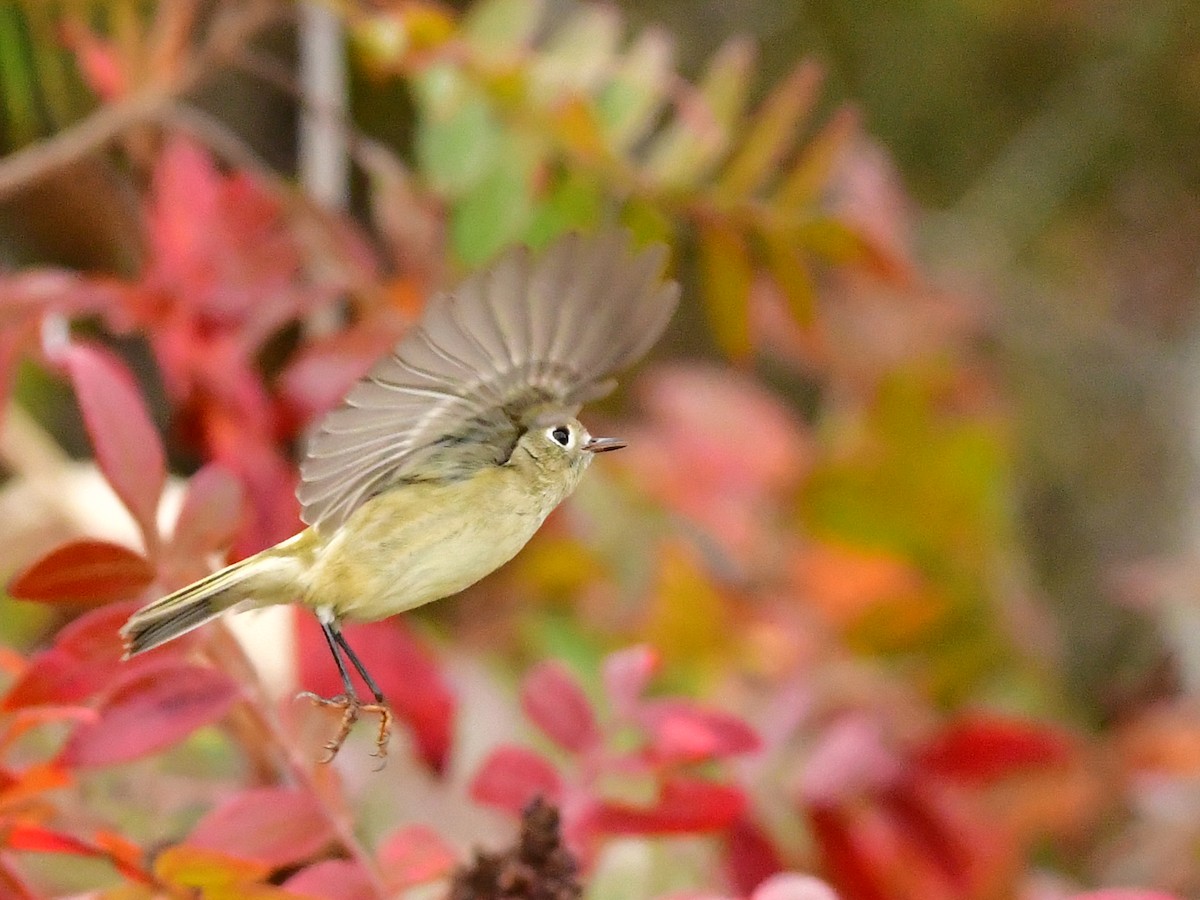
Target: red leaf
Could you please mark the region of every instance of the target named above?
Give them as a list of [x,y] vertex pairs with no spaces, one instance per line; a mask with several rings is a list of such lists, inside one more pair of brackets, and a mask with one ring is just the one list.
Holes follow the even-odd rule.
[[377,852],[380,867],[386,874],[389,886],[398,890],[440,879],[448,875],[456,863],[456,855],[452,848],[431,828],[421,825],[411,825],[397,830],[384,840]]
[[185,842],[190,846],[218,851],[247,860],[263,863],[273,869],[295,864],[313,857],[335,838],[334,832],[315,797],[301,790],[275,787],[266,787],[242,791],[228,798],[202,818]]
[[142,555],[121,545],[99,540],[85,539],[62,545],[34,563],[14,578],[8,588],[10,594],[18,599],[49,603],[75,603],[104,604],[137,596],[154,580],[155,570]]
[[[401,619],[369,624],[345,626],[344,633],[347,641],[377,682],[396,715],[410,727],[423,760],[437,772],[443,770],[451,746],[455,700],[433,657],[421,644]],[[300,652],[300,680],[303,688],[323,696],[332,696],[343,692],[341,681],[315,619],[309,616],[298,616],[297,623]],[[364,696],[370,696],[364,684],[360,689]]]
[[596,811],[592,826],[600,833],[650,835],[683,834],[716,831],[730,827],[742,817],[747,807],[746,797],[740,788],[677,775],[664,781],[655,805],[645,808],[605,802]]
[[973,851],[980,847],[979,835],[972,835],[964,823],[945,814],[930,791],[930,784],[918,785],[910,779],[884,792],[880,797],[880,806],[893,818],[896,832],[904,837],[905,841],[915,847],[919,858],[930,864],[944,880],[958,893],[969,896],[973,870]]
[[521,705],[529,719],[557,744],[571,752],[582,753],[600,744],[601,735],[588,698],[563,664],[550,660],[535,666],[524,679],[521,692]]
[[377,900],[379,894],[357,863],[347,860],[333,859],[317,863],[295,874],[284,883],[283,887],[290,892],[330,900]]
[[111,666],[95,665],[80,660],[57,647],[34,655],[27,669],[10,688],[3,701],[3,709],[10,710],[54,704],[74,703],[87,698],[106,684],[96,676],[115,673],[117,666],[115,659]]
[[533,800],[539,797],[556,804],[561,797],[562,787],[560,777],[550,762],[535,752],[517,746],[501,746],[494,750],[483,762],[470,785],[470,795],[477,802],[518,814]]
[[987,714],[966,714],[951,724],[925,746],[918,754],[919,765],[933,774],[969,784],[986,784],[1024,770],[1066,765],[1074,758],[1071,743],[1067,736],[1049,726],[1012,717]]
[[718,711],[706,709],[685,700],[666,699],[645,702],[636,715],[650,733],[651,751],[658,760],[667,763],[689,763],[707,761],[758,750],[762,743],[750,727],[737,717]]
[[835,888],[844,896],[853,900],[891,900],[882,882],[878,854],[872,852],[868,842],[856,832],[848,819],[840,810],[825,806],[814,806],[809,809],[809,820],[813,835],[822,857],[824,874],[833,881]]
[[36,654],[5,696],[0,708],[13,709],[51,704],[59,705],[76,703],[110,687],[118,678],[129,677],[132,672],[157,665],[160,659],[184,654],[192,638],[187,637],[122,663],[123,645],[118,629],[137,607],[135,601],[96,608],[81,616],[60,630],[51,649]]
[[641,645],[608,655],[603,666],[603,681],[610,704],[617,715],[624,717],[630,716],[659,666],[660,660],[656,651],[649,646]]
[[725,859],[731,885],[742,895],[749,894],[754,887],[783,870],[783,863],[778,851],[763,827],[749,818],[743,818],[732,826],[725,837]]
[[159,436],[152,423],[136,384],[122,363],[106,351],[85,344],[72,344],[63,351],[60,360],[71,380],[100,469],[141,528],[151,553],[158,543],[156,513],[166,474],[164,454]]
[[151,754],[181,741],[201,726],[217,721],[226,714],[238,695],[237,685],[226,675],[215,669],[183,663],[169,658],[159,658],[150,666],[142,666],[117,682],[98,709],[98,719],[77,729],[62,752],[61,761],[70,766],[83,767],[105,766],[129,761]]
[[233,538],[241,519],[243,497],[241,485],[228,470],[217,464],[208,464],[192,475],[174,530],[171,551],[182,558],[202,557],[228,546]]

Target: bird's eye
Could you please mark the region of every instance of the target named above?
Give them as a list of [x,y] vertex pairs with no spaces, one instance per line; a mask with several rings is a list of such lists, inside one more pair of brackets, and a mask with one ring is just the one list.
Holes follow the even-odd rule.
[[570,439],[570,432],[568,428],[564,426],[557,426],[551,432],[551,437],[555,442],[564,447],[568,446]]

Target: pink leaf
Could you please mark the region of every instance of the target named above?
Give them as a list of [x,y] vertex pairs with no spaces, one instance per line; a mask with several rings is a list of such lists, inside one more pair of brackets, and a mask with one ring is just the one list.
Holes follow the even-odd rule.
[[527,716],[548,736],[563,748],[576,753],[582,753],[598,745],[602,737],[588,698],[564,665],[551,660],[535,666],[525,678],[521,689],[521,704]]
[[264,787],[242,791],[228,798],[202,818],[186,840],[187,845],[218,851],[244,859],[262,863],[273,869],[295,864],[313,857],[335,838],[335,833],[313,794],[292,788]]
[[398,890],[440,879],[448,875],[454,867],[457,858],[454,850],[431,828],[421,825],[411,825],[399,829],[386,838],[377,851],[380,867],[385,873],[390,886]]
[[563,789],[558,773],[550,762],[535,752],[517,746],[501,746],[493,751],[484,761],[470,785],[470,796],[477,802],[518,814],[534,799],[541,797],[552,803],[558,803]]
[[76,603],[105,604],[138,596],[155,578],[155,570],[142,555],[123,546],[104,541],[85,539],[62,545],[34,563],[14,578],[8,588],[10,594],[20,599],[48,603]]
[[740,788],[698,779],[677,776],[665,780],[655,804],[644,808],[606,802],[597,809],[593,824],[597,832],[610,834],[653,835],[698,833],[722,830],[731,826],[743,816],[747,806],[746,797]]
[[[422,758],[436,771],[442,771],[451,746],[455,700],[433,657],[400,619],[369,624],[345,626],[344,635],[358,657],[376,680],[395,713],[411,728]],[[299,616],[297,622],[300,651],[300,680],[303,687],[322,696],[332,696],[344,692],[339,676],[316,621],[310,616]],[[363,696],[371,696],[363,684],[359,689]]]
[[386,327],[391,323],[378,321],[377,318],[335,333],[307,346],[298,352],[278,379],[279,391],[292,408],[295,417],[305,424],[334,407],[358,378],[365,374],[374,362],[394,344],[400,335],[400,328]]
[[927,744],[919,754],[920,765],[933,774],[971,784],[986,784],[1024,770],[1065,765],[1074,758],[1071,745],[1066,735],[1051,726],[1007,716],[980,713],[961,716]]
[[191,477],[175,528],[171,551],[183,558],[201,557],[226,547],[232,540],[241,519],[242,505],[242,489],[240,483],[228,470],[217,464],[208,464]]
[[357,864],[349,860],[333,859],[319,862],[302,870],[288,879],[282,886],[290,892],[330,900],[377,900],[378,892]]
[[640,645],[609,655],[603,664],[603,681],[610,704],[617,716],[630,717],[659,666],[659,656],[652,647]]
[[137,387],[122,363],[106,351],[89,345],[73,344],[64,349],[60,360],[72,383],[100,469],[142,530],[147,548],[153,551],[158,541],[156,512],[166,475],[164,454],[159,436],[153,425]]
[[1177,895],[1169,894],[1158,891],[1145,889],[1107,889],[1073,895],[1069,900],[1181,900]]
[[101,100],[113,101],[128,91],[128,77],[121,59],[113,43],[99,36],[78,19],[68,18],[63,22],[62,33],[66,43],[75,56],[77,66],[86,83]]
[[761,742],[753,730],[737,717],[718,711],[705,709],[687,701],[670,699],[649,701],[642,705],[636,716],[650,732],[651,750],[657,760],[667,763],[687,763],[709,761],[758,750]]
[[154,661],[155,666],[136,669],[116,683],[98,708],[99,719],[76,729],[63,751],[61,761],[67,765],[83,768],[117,764],[149,755],[181,741],[201,726],[219,721],[228,711],[238,696],[237,686],[226,674],[214,669],[163,658]]

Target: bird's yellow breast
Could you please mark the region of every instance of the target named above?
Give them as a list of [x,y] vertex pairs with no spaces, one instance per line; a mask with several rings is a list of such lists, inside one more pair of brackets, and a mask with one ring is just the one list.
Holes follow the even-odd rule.
[[376,620],[458,593],[510,560],[528,541],[561,498],[534,491],[511,469],[493,466],[459,481],[406,484],[377,496],[360,507],[350,519],[329,538],[320,542],[304,586],[306,605],[329,608],[339,618]]

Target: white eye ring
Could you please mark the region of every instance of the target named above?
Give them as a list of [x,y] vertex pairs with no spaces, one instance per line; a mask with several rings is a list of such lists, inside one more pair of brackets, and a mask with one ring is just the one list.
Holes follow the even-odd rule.
[[562,447],[569,448],[574,440],[574,436],[570,428],[564,425],[559,425],[547,430],[547,434],[552,441]]

